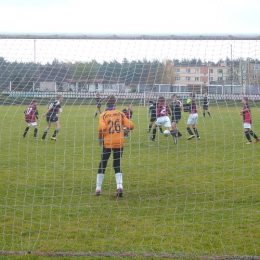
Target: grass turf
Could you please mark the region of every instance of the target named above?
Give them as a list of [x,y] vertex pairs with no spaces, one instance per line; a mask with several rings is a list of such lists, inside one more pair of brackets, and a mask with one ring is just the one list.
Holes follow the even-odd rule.
[[[167,138],[157,132],[156,142],[151,142],[147,133],[148,118],[146,114],[147,108],[135,106],[133,118],[135,129],[125,141],[123,160],[124,198],[115,198],[116,184],[111,162],[109,162],[102,188],[102,196],[94,197],[96,176],[101,149],[98,145],[96,131],[99,120],[93,118],[95,106],[83,105],[65,105],[60,120],[62,127],[56,143],[49,139],[55,127],[53,125],[45,141],[40,140],[46,124],[43,118],[40,124],[38,140],[33,138],[33,127],[25,138],[21,137],[26,126],[23,118],[24,108],[20,106],[2,107],[0,111],[1,121],[1,179],[0,186],[1,224],[0,249],[4,252],[32,252],[37,255],[53,252],[91,253],[97,256],[164,256],[186,257],[241,256],[259,256],[260,233],[259,216],[259,186],[260,180],[259,169],[260,163],[259,159],[260,143],[247,146],[242,130],[241,118],[238,114],[241,106],[211,106],[212,118],[202,118],[200,109],[198,129],[202,140],[186,140],[187,136],[185,126],[188,114],[184,113],[178,127],[183,134],[176,147],[171,137]],[[254,130],[260,135],[259,121],[255,117]],[[46,108],[39,106],[39,114],[43,114]],[[253,108],[253,119],[257,114],[257,108]]]

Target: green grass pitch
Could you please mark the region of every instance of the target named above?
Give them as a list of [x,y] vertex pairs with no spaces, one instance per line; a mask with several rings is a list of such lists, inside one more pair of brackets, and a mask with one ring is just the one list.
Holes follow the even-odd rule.
[[[260,202],[259,190],[260,178],[260,143],[246,146],[239,112],[241,106],[211,106],[212,118],[203,118],[200,107],[198,129],[202,140],[188,140],[185,128],[188,114],[184,113],[178,127],[183,134],[176,147],[171,137],[167,138],[157,132],[156,142],[151,142],[147,133],[148,118],[146,107],[134,106],[133,120],[135,127],[126,141],[122,163],[124,186],[124,198],[115,198],[116,184],[111,162],[109,162],[102,188],[102,196],[94,197],[96,177],[101,149],[98,145],[96,132],[99,119],[93,119],[95,106],[83,105],[64,105],[60,120],[62,127],[56,143],[50,140],[55,126],[51,128],[46,140],[41,142],[41,136],[46,125],[44,117],[40,123],[38,140],[33,139],[33,127],[25,138],[21,137],[26,126],[23,117],[24,106],[2,106],[0,112],[1,124],[0,149],[1,171],[0,192],[1,222],[0,250],[8,252],[88,252],[113,255],[127,253],[139,256],[144,254],[186,257],[199,256],[260,256],[260,250]],[[260,135],[260,126],[257,107],[253,107],[254,131]],[[45,110],[45,106],[39,106],[40,116]]]

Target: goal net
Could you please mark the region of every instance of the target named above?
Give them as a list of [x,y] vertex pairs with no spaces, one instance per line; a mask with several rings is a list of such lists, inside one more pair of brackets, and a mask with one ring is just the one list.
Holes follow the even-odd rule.
[[[259,115],[260,45],[259,38],[252,36],[123,36],[40,36],[0,35],[0,155],[1,175],[0,190],[1,220],[0,254],[4,255],[83,256],[145,258],[195,258],[224,259],[237,258],[260,259],[259,196],[260,177],[259,173],[260,129]],[[101,195],[96,197],[96,184],[102,150],[98,140],[99,115],[106,110],[105,98],[112,93],[117,99],[116,109],[122,111],[132,105],[134,129],[124,139],[125,144],[121,164],[123,183],[123,197],[117,197],[117,186],[112,155],[108,162],[104,176]],[[174,96],[182,106],[196,102],[196,107],[182,112],[177,127],[182,136],[174,139],[172,135],[165,137],[155,125],[156,119],[152,118],[152,106],[158,107],[158,100],[163,97],[171,110]],[[59,116],[48,125],[45,114],[54,105]],[[38,120],[26,122],[36,106],[38,111]],[[198,114],[198,121],[190,121],[190,114]],[[163,124],[162,131],[169,128]],[[178,135],[174,127],[172,133]]]

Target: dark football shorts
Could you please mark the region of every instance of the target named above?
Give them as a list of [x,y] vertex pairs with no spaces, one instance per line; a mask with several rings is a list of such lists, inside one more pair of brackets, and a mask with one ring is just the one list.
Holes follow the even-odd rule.
[[151,119],[150,117],[150,121],[152,124],[155,120],[156,122],[156,117],[152,117]]
[[206,110],[208,110],[208,105],[203,105],[203,109]]
[[173,116],[172,118],[172,122],[175,122],[177,125],[180,120],[182,118],[179,116]]
[[59,121],[58,120],[58,118],[59,117],[55,116],[50,117],[52,116],[47,116],[46,119],[47,123],[51,123]]

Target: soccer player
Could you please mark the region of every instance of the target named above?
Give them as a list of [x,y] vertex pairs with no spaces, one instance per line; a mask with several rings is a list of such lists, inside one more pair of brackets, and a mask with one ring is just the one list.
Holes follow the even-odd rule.
[[127,109],[123,109],[122,111],[126,116],[128,119],[131,119],[133,114],[132,108],[132,104],[129,104]]
[[173,94],[172,99],[171,108],[172,114],[171,112],[172,120],[172,129],[174,132],[174,137],[177,138],[182,136],[182,135],[179,131],[177,125],[181,118],[182,104],[180,100],[178,100],[178,98],[176,94]]
[[45,116],[46,116],[47,126],[43,133],[42,140],[45,140],[45,138],[50,128],[51,124],[53,122],[56,128],[50,140],[57,141],[56,137],[61,127],[58,118],[59,113],[62,112],[61,103],[61,102],[63,99],[62,95],[58,94],[56,97],[56,101],[50,104],[48,109],[45,114],[42,115]]
[[186,104],[189,104],[191,101],[191,94],[190,94],[186,101]]
[[163,125],[168,128],[168,129],[173,137],[175,145],[176,143],[177,145],[177,139],[175,133],[172,129],[170,120],[168,115],[170,114],[170,110],[167,104],[166,105],[165,97],[161,96],[159,98],[158,96],[158,101],[156,109],[156,116],[157,118],[154,126],[153,129],[152,137],[150,139],[153,141],[155,141],[156,131],[157,126],[159,126],[159,127]]
[[101,108],[102,100],[103,100],[100,95],[101,94],[97,94],[96,97],[97,106],[96,107],[96,111],[94,117],[95,118],[97,117],[98,111],[101,115],[102,111],[101,113]]
[[111,95],[106,98],[106,110],[101,114],[99,118],[98,135],[99,143],[102,147],[101,162],[100,160],[98,171],[96,183],[96,188],[95,195],[97,196],[101,195],[101,189],[107,164],[107,163],[112,152],[113,154],[113,166],[115,173],[116,182],[117,188],[117,196],[122,198],[123,194],[123,182],[121,166],[121,158],[123,153],[124,143],[124,127],[128,130],[134,130],[134,125],[126,116],[123,112],[116,110],[116,100],[115,96]]
[[250,107],[248,103],[248,98],[246,97],[245,96],[242,100],[243,105],[243,109],[240,111],[240,115],[244,116],[243,117],[243,123],[244,133],[248,141],[246,144],[252,144],[252,141],[250,135],[252,135],[255,140],[255,142],[259,142],[260,140],[257,136],[251,129],[252,123],[252,119]]
[[210,114],[209,107],[210,101],[208,97],[208,93],[206,92],[204,93],[203,104],[203,115],[204,119],[205,117],[206,110],[210,118],[211,116],[211,112]]
[[35,139],[37,137],[38,129],[37,122],[36,120],[40,121],[40,119],[38,117],[38,109],[37,111],[38,102],[37,100],[33,100],[32,102],[24,112],[25,118],[26,123],[27,121],[27,127],[25,129],[23,136],[25,138],[27,133],[29,130],[30,126],[33,126],[34,128],[34,135]]
[[[128,119],[131,119],[133,114],[132,108],[132,104],[129,104],[127,109],[123,109],[122,111],[126,116]],[[128,138],[128,131],[125,131],[124,136],[126,138]]]
[[[156,106],[157,106],[156,102],[152,101],[149,101],[150,104],[151,102],[151,104],[148,111],[148,115],[150,115],[150,122],[148,128],[148,132],[146,133],[150,133],[153,123],[156,121]],[[160,132],[163,133],[162,128],[163,127],[159,126]]]
[[[200,137],[196,126],[198,121],[197,106],[195,99],[195,94],[191,93],[193,94],[190,94],[190,100],[191,98],[190,105],[190,110],[186,128],[188,132],[191,135],[188,138],[189,141],[191,139],[197,137],[198,141],[200,138]],[[191,126],[191,124],[194,132],[194,135],[190,127]]]

